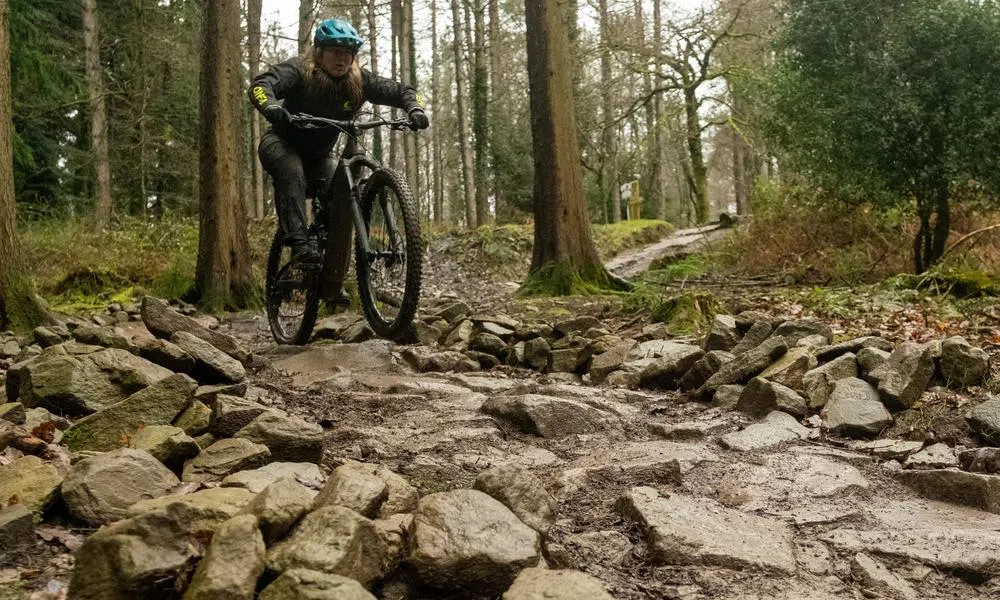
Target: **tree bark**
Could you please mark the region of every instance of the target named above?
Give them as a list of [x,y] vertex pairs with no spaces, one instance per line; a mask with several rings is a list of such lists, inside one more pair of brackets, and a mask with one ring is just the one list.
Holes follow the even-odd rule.
[[602,118],[603,122],[601,176],[604,203],[609,203],[609,220],[616,223],[621,220],[620,191],[617,179],[616,158],[616,132],[614,126],[612,76],[609,32],[610,26],[607,0],[598,0],[600,27],[600,54]]
[[502,181],[497,176],[495,171],[501,160],[499,144],[496,143],[497,137],[496,115],[498,111],[502,111],[505,105],[504,76],[501,64],[501,49],[503,45],[502,31],[500,21],[499,0],[488,0],[489,8],[489,85],[490,89],[489,130],[489,143],[494,170],[493,185],[492,187],[495,205],[495,216],[498,221],[513,220],[513,211],[505,197]]
[[314,0],[300,0],[299,5],[298,38],[298,44],[297,49],[299,55],[304,55],[311,45],[312,32],[315,19],[315,7]]
[[[369,33],[368,43],[369,47],[371,72],[378,75],[378,60],[379,56],[377,42],[378,33],[376,19],[377,11],[376,0],[369,0],[368,4],[367,17]],[[381,162],[383,158],[383,141],[381,128],[376,128],[373,130],[373,153],[376,160]],[[377,120],[380,116],[380,109],[378,105],[372,105],[373,118]]]
[[108,144],[107,113],[100,55],[100,40],[96,0],[83,0],[82,18],[85,56],[85,70],[90,108],[91,134],[91,143],[96,181],[95,190],[95,226],[99,229],[107,225],[111,216],[112,204],[110,181],[110,166]]
[[[413,0],[402,0],[400,7],[400,53],[401,79],[416,88],[418,87],[416,72],[415,43],[413,27]],[[416,135],[404,135],[403,140],[403,148],[405,171],[408,182],[418,203],[418,215],[420,212],[421,190],[419,168],[418,147]]]
[[13,329],[19,331],[26,331],[46,321],[46,315],[33,292],[32,285],[25,272],[19,241],[16,231],[16,216],[13,168],[13,137],[10,64],[9,0],[0,0],[0,329]]
[[488,105],[488,78],[485,33],[485,5],[483,0],[476,0],[473,6],[474,34],[474,75],[472,84],[473,112],[473,126],[475,141],[475,180],[480,183],[476,188],[476,205],[477,225],[482,226],[490,222],[490,213],[487,182],[488,178],[489,137]]
[[209,0],[204,3],[202,41],[200,123],[200,176],[199,189],[200,211],[200,233],[194,297],[203,305],[211,309],[244,308],[256,302],[243,202],[239,199],[239,111],[242,105],[240,62],[240,0]]
[[[663,109],[661,97],[658,93],[652,98],[653,110],[655,115],[653,137],[653,147],[652,154],[655,167],[654,176],[653,190],[657,198],[657,215],[658,219],[677,218],[669,214],[666,190],[666,183],[663,126],[661,122]],[[653,5],[653,24],[654,72],[659,73],[662,69],[660,54],[662,46],[662,25],[661,4],[660,0],[654,0]]]
[[580,154],[576,130],[571,61],[566,20],[566,0],[525,0],[527,44],[534,167],[534,245],[530,274],[522,288],[522,293],[542,293],[558,295],[586,292],[591,286],[610,287],[614,282],[599,259],[591,237],[582,182]]
[[454,42],[455,71],[456,83],[456,108],[459,124],[459,144],[461,157],[463,186],[466,211],[466,226],[470,229],[475,228],[477,222],[476,215],[475,192],[476,182],[474,181],[472,151],[469,141],[471,136],[465,105],[465,79],[463,71],[462,48],[462,20],[460,15],[459,4],[460,0],[451,0]]
[[[400,6],[401,0],[391,0],[390,5],[390,22],[391,32],[390,39],[391,43],[390,47],[391,61],[391,77],[397,81],[401,78],[400,75],[399,55],[401,7]],[[399,169],[399,136],[389,133],[389,166],[395,169]]]
[[688,151],[690,156],[691,182],[695,198],[695,214],[697,223],[704,223],[708,221],[711,208],[708,197],[707,168],[704,161],[701,136],[701,124],[698,112],[699,103],[696,94],[695,86],[688,86],[684,87],[685,117]]
[[[251,189],[252,197],[253,215],[255,219],[260,220],[264,219],[264,182],[263,169],[258,157],[257,150],[262,136],[261,117],[260,112],[250,107],[251,124],[251,156],[252,182]],[[261,22],[262,0],[247,0],[248,12],[248,64],[251,78],[257,74],[259,70],[261,51]]]
[[[433,183],[432,189],[433,219],[435,223],[443,223],[444,201],[443,168],[440,128],[435,128],[432,132],[432,145],[433,159],[432,163]],[[439,96],[440,84],[440,73],[438,57],[438,47],[437,4],[436,0],[430,0],[432,42],[432,56],[431,109],[432,117],[436,120],[441,113]]]

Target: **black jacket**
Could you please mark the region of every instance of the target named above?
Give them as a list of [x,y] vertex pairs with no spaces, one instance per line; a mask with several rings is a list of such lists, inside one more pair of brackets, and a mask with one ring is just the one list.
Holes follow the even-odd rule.
[[[305,84],[305,70],[301,59],[296,57],[275,65],[268,70],[257,75],[253,80],[248,91],[251,104],[262,112],[268,105],[284,99],[283,107],[292,114],[302,113],[325,118],[343,120],[352,118],[357,112],[346,97],[317,97],[315,93],[310,93]],[[413,87],[373,74],[366,69],[362,69],[363,94],[366,102],[398,108],[408,111],[421,107],[417,94]],[[317,156],[328,154],[337,140],[338,133],[337,129],[311,130],[306,131],[290,128],[286,131],[274,131],[302,152]]]

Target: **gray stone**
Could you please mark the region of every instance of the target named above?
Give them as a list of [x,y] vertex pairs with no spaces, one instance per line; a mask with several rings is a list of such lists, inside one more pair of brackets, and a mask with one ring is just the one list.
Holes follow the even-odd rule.
[[624,363],[628,361],[632,350],[636,345],[635,340],[626,340],[624,343],[620,344],[601,354],[594,356],[591,360],[589,372],[594,382],[598,382],[602,381],[612,372],[620,369]]
[[290,535],[270,548],[267,559],[268,571],[279,573],[302,568],[329,574],[340,575],[354,579],[366,586],[383,575],[383,562],[386,556],[386,547],[373,523],[349,509],[339,506],[325,506],[309,513],[296,524]]
[[863,553],[857,553],[854,558],[851,565],[851,571],[855,579],[860,582],[864,589],[886,594],[890,597],[899,600],[915,600],[920,597],[916,590],[904,579],[896,575],[881,562]]
[[222,487],[238,487],[246,489],[254,493],[259,493],[276,481],[283,478],[287,478],[297,482],[312,491],[313,497],[323,486],[326,478],[315,463],[299,463],[273,462],[256,469],[240,471],[227,476],[222,481]]
[[71,450],[109,451],[127,445],[130,439],[144,426],[169,425],[192,401],[197,383],[185,374],[175,374],[158,381],[115,404],[77,421],[65,434],[65,442]]
[[135,345],[126,337],[109,326],[104,327],[96,326],[81,326],[73,331],[73,337],[78,341],[82,343],[100,346],[108,348],[116,348],[132,352],[136,350]]
[[989,356],[984,350],[971,346],[963,337],[956,336],[944,340],[941,344],[941,355],[938,366],[942,378],[948,386],[958,389],[982,385],[990,376],[990,363]]
[[534,567],[522,570],[511,587],[503,594],[502,600],[614,600],[600,580],[583,572],[570,570],[552,570]]
[[916,441],[910,441],[895,439],[881,439],[872,441],[861,441],[853,442],[848,446],[853,450],[869,452],[882,459],[904,459],[911,454],[922,449],[924,442]]
[[186,482],[211,482],[220,481],[232,473],[243,470],[256,468],[269,460],[270,452],[267,447],[245,439],[230,438],[220,440],[203,450],[198,456],[187,461],[183,469],[182,480]]
[[791,441],[804,439],[808,436],[809,430],[803,426],[792,416],[779,411],[775,411],[768,414],[762,422],[753,424],[740,431],[724,435],[720,439],[720,443],[726,448],[741,452],[746,452],[770,447],[779,444]]
[[365,320],[358,320],[344,330],[341,336],[342,341],[346,344],[357,344],[371,340],[376,337],[375,333]]
[[477,361],[469,358],[460,352],[452,351],[444,351],[436,352],[424,347],[407,347],[402,353],[403,359],[414,369],[421,372],[463,372],[478,371],[480,367]]
[[603,327],[604,324],[597,318],[589,315],[584,315],[569,319],[556,323],[553,327],[556,333],[560,336],[566,336],[573,333],[580,334],[590,329]]
[[576,371],[580,366],[580,350],[572,348],[553,350],[550,356],[550,364],[547,370],[551,373],[571,373]]
[[789,350],[786,354],[762,371],[760,376],[798,391],[804,391],[803,378],[807,372],[817,367],[817,360],[808,347],[796,347]]
[[364,463],[349,461],[345,464],[360,472],[377,477],[386,483],[388,496],[382,504],[379,517],[385,519],[393,515],[403,513],[411,513],[416,509],[419,498],[418,490],[408,482],[400,475],[381,465],[370,463]]
[[726,363],[701,386],[697,393],[699,397],[706,398],[714,394],[720,386],[730,384],[745,384],[786,352],[788,348],[784,339],[779,337],[772,337],[756,347]]
[[971,473],[954,469],[941,469],[939,470],[904,470],[896,474],[901,481],[925,497],[935,500],[939,500],[972,507],[989,512],[1000,514],[1000,476]]
[[147,452],[173,471],[178,472],[184,461],[200,454],[200,449],[195,440],[186,434],[179,428],[167,425],[152,425],[138,430],[130,439],[129,447]]
[[909,456],[904,462],[904,468],[911,469],[942,469],[959,466],[959,461],[953,449],[942,443],[938,443],[929,446],[918,452]]
[[256,519],[253,515],[240,515],[229,520],[216,529],[207,552],[195,571],[192,581],[184,596],[184,600],[254,600],[257,580],[264,570],[266,549],[264,541]]
[[43,326],[39,326],[34,329],[33,334],[35,340],[41,347],[45,348],[63,343],[64,338],[58,333],[51,328]]
[[472,314],[472,309],[466,303],[459,301],[449,303],[432,314],[450,323],[453,323]]
[[715,422],[683,422],[679,423],[647,423],[647,430],[653,435],[665,440],[678,441],[696,441],[701,440],[720,431],[726,427],[725,423]]
[[147,295],[142,301],[141,310],[142,319],[147,328],[158,338],[171,338],[176,332],[186,332],[199,338],[237,360],[244,363],[248,361],[249,355],[233,337],[205,327],[192,318],[183,315],[171,309],[165,301]]
[[492,355],[501,359],[506,359],[506,343],[498,336],[485,332],[481,332],[470,339],[469,347],[474,350]]
[[452,349],[460,351],[466,349],[474,334],[474,325],[472,321],[468,319],[464,319],[456,324],[446,336],[442,344]]
[[[858,351],[857,356],[857,361],[861,372],[867,380],[870,374],[875,371],[887,361],[892,351],[886,351],[871,347],[867,347]],[[870,381],[877,385],[877,378]]]
[[931,348],[912,342],[904,342],[895,349],[885,363],[869,375],[878,380],[878,390],[883,401],[890,409],[899,410],[911,408],[928,386],[935,371],[933,352]]
[[213,405],[215,398],[219,395],[224,395],[233,396],[241,398],[246,395],[248,388],[248,383],[246,381],[233,384],[203,385],[199,386],[195,393],[195,399],[200,401],[210,406]]
[[178,331],[171,336],[170,341],[191,356],[196,363],[190,374],[199,382],[204,384],[228,382],[233,383],[240,382],[246,378],[246,372],[241,362],[206,341],[186,331]]
[[699,388],[726,363],[733,360],[735,356],[728,352],[717,350],[713,350],[706,353],[689,368],[678,381],[680,389],[684,391],[691,391]]
[[415,320],[412,325],[414,336],[419,343],[426,346],[431,347],[436,345],[441,336],[441,330],[432,325],[420,320]]
[[958,457],[962,468],[967,471],[974,472],[992,474],[1000,473],[1000,448],[979,448],[962,451]]
[[283,538],[296,522],[312,508],[315,493],[292,479],[283,478],[276,481],[255,496],[253,500],[242,509],[242,513],[254,515],[257,519],[266,544],[272,544]]
[[768,322],[760,321],[753,324],[740,341],[731,350],[732,354],[738,356],[755,347],[764,341],[772,334],[773,330],[772,326]]
[[971,429],[975,432],[984,440],[990,444],[1000,446],[1000,397],[989,397],[989,399],[979,404],[972,409],[967,416],[967,421]]
[[827,346],[816,349],[814,353],[819,362],[825,363],[837,358],[845,354],[850,353],[857,355],[862,349],[871,348],[879,350],[884,352],[891,353],[894,347],[890,341],[878,336],[866,336]]
[[[339,339],[346,330],[350,327],[363,319],[361,315],[349,312],[345,312],[327,317],[318,321],[313,331],[313,339]],[[433,339],[436,343],[437,336]]]
[[266,406],[243,398],[224,394],[217,394],[209,405],[212,413],[209,426],[209,431],[219,437],[230,437],[248,425],[255,419],[268,410]]
[[474,490],[459,489],[454,491],[431,494],[421,499],[410,529],[410,546],[409,563],[419,581],[429,587],[453,590],[464,590],[482,595],[498,595],[508,588],[522,569],[536,564],[540,558],[538,533],[523,523],[504,505],[484,493]]
[[33,546],[35,541],[34,519],[31,510],[21,504],[13,504],[5,508],[0,508],[0,547],[6,552],[14,552],[22,548]]
[[880,401],[878,393],[870,384],[860,379],[852,377],[837,381],[823,412],[823,428],[831,432],[856,437],[872,437],[893,423],[892,416]]
[[324,447],[324,435],[321,427],[295,416],[285,415],[272,411],[267,411],[259,416],[242,429],[235,433],[234,437],[247,439],[265,446],[270,450],[272,460],[287,462],[322,462]]
[[757,418],[761,417],[775,410],[779,410],[803,419],[809,413],[806,401],[793,390],[780,384],[774,383],[760,377],[756,377],[747,384],[742,391],[735,409]]
[[383,480],[373,475],[365,473],[354,468],[350,465],[342,465],[336,469],[322,490],[316,498],[314,504],[316,508],[335,505],[346,507],[368,518],[373,518],[378,515],[382,505],[388,497],[388,487]]
[[0,504],[12,504],[12,499],[17,498],[16,504],[20,504],[39,516],[50,506],[57,496],[63,478],[53,465],[36,456],[28,455],[14,460],[9,464],[0,464]]
[[233,488],[208,488],[191,493],[168,495],[137,502],[128,508],[126,517],[133,518],[151,512],[157,511],[173,505],[181,504],[188,508],[189,518],[195,521],[189,526],[196,531],[213,531],[222,524],[240,513],[254,498],[254,494],[245,489]]
[[141,357],[177,373],[189,373],[194,369],[195,361],[188,353],[169,341],[157,338],[136,337],[133,342]]
[[14,358],[21,354],[21,348],[19,344],[16,340],[9,340],[0,344],[0,357],[5,358]]
[[0,419],[16,425],[24,424],[26,420],[26,415],[24,406],[19,402],[12,402],[10,403],[0,404]]
[[737,404],[745,386],[741,385],[730,384],[720,386],[712,398],[712,406],[720,408],[734,409]]
[[148,453],[130,448],[124,448],[79,461],[71,469],[62,484],[62,497],[71,515],[76,519],[90,525],[97,526],[126,517],[128,508],[141,500],[162,497],[180,483],[174,474]]
[[[692,367],[706,356],[702,349],[692,345],[673,342],[666,342],[658,348],[659,357],[642,371],[640,377],[640,386],[665,389],[674,389],[679,385],[679,381]],[[717,365],[721,366],[720,354],[716,350],[709,362],[715,361]]]
[[833,340],[833,332],[831,327],[825,323],[812,320],[790,320],[782,323],[776,328],[773,334],[774,337],[781,337],[785,339],[788,346],[796,346],[799,341],[808,336],[817,335],[823,337],[827,345]]
[[188,407],[181,412],[174,421],[173,425],[179,428],[189,435],[194,436],[200,435],[208,430],[211,422],[212,414],[212,410],[205,404],[199,400],[194,400]]
[[537,337],[524,342],[524,353],[523,360],[524,366],[537,370],[542,370],[549,364],[550,360],[551,346],[545,338]]
[[484,413],[513,422],[522,432],[546,438],[558,438],[576,434],[591,433],[606,429],[615,422],[615,418],[610,414],[586,404],[572,400],[533,394],[519,396],[495,396],[486,400],[481,409]]
[[737,328],[736,319],[730,315],[721,314],[715,316],[709,332],[703,341],[702,347],[706,352],[717,350],[730,351],[740,340],[742,336]]
[[337,575],[332,575],[306,569],[292,569],[285,572],[263,590],[259,596],[259,600],[378,600],[355,580]]
[[708,498],[689,498],[676,494],[662,498],[654,488],[636,487],[628,491],[617,503],[618,510],[626,517],[637,522],[646,535],[652,560],[658,564],[715,566],[727,568],[761,570],[791,575],[796,572],[791,529],[779,521],[736,510],[728,509]]
[[489,495],[507,506],[520,520],[533,529],[544,535],[555,521],[556,515],[556,502],[546,490],[541,480],[523,467],[513,464],[491,467],[478,475],[472,487]]
[[830,362],[809,371],[803,375],[803,388],[811,409],[818,410],[825,406],[838,381],[849,378],[856,378],[858,374],[856,356],[851,353],[845,353]]

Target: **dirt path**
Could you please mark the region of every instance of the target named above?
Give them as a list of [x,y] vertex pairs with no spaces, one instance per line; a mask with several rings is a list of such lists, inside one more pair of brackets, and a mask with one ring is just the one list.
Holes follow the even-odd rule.
[[629,278],[637,276],[647,269],[654,260],[667,256],[683,257],[699,250],[709,243],[725,237],[732,230],[722,227],[717,223],[699,227],[679,230],[655,243],[618,255],[607,262],[606,267],[619,276]]

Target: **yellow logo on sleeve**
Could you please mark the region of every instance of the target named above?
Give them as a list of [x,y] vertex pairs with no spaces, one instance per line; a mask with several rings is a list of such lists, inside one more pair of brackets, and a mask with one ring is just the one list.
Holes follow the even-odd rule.
[[258,86],[253,89],[253,97],[257,100],[258,104],[262,107],[266,106],[268,100],[263,88]]

